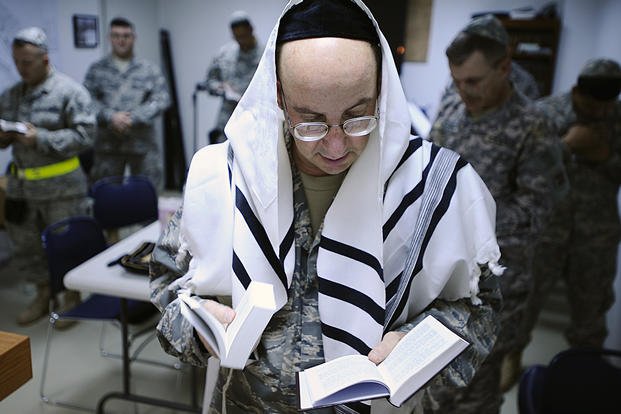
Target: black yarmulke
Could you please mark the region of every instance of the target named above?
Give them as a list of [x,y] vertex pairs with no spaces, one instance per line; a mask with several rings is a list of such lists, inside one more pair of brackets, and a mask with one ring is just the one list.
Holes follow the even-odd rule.
[[280,22],[277,39],[278,44],[290,41],[312,38],[329,37],[335,37],[362,40],[375,44],[379,44],[379,38],[375,27],[365,12],[353,2],[349,0],[306,0],[294,6],[286,12]]

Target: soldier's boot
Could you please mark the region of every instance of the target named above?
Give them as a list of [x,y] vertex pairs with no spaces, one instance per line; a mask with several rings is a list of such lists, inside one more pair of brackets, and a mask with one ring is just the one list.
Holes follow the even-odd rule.
[[[71,309],[81,303],[80,292],[71,290],[66,290],[64,293],[63,303],[56,312],[58,313],[62,313]],[[59,330],[67,329],[72,326],[76,324],[76,321],[70,320],[57,320],[55,323],[55,328]]]
[[501,369],[500,388],[503,393],[512,388],[518,381],[522,372],[521,360],[522,356],[522,351],[510,351],[503,359]]
[[44,284],[39,284],[37,287],[37,291],[35,299],[31,302],[25,310],[18,314],[16,321],[18,325],[27,325],[35,322],[48,315],[49,310],[50,290],[48,285]]

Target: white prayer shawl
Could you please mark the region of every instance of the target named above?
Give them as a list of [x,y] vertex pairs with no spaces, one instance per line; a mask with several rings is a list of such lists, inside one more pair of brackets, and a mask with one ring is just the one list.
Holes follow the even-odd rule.
[[[382,339],[383,334],[417,315],[437,297],[453,300],[468,297],[477,303],[479,264],[488,264],[496,274],[501,272],[498,263],[500,255],[495,236],[495,204],[485,185],[471,167],[450,150],[441,149],[422,139],[410,139],[410,121],[407,104],[387,42],[378,29],[382,50],[382,83],[379,101],[379,126],[371,135],[367,147],[350,169],[325,217],[318,254],[319,306],[326,360],[353,353],[365,354]],[[274,285],[279,308],[285,304],[294,268],[293,205],[292,173],[283,133],[283,113],[277,106],[275,59],[277,24],[272,32],[254,77],[225,128],[228,142],[204,148],[194,156],[186,183],[181,231],[181,253],[186,250],[192,255],[189,272],[170,289],[181,288],[200,295],[232,295],[234,307],[251,279]],[[355,2],[371,16],[362,1]],[[285,10],[300,1],[291,1]]]

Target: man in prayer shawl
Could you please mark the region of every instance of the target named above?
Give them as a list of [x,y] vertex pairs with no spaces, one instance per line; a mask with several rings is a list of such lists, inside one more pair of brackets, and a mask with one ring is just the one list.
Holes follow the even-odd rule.
[[402,337],[427,315],[432,315],[469,342],[468,348],[398,409],[383,399],[327,408],[316,412],[437,412],[457,387],[464,387],[492,348],[498,330],[500,255],[495,236],[495,203],[479,176],[457,154],[410,135],[410,122],[405,98],[387,42],[366,6],[359,0],[310,0],[289,2],[270,37],[255,76],[225,128],[228,141],[204,148],[194,156],[187,180],[183,207],[174,215],[155,248],[151,270],[152,301],[163,313],[157,330],[164,350],[193,365],[206,366],[210,354],[199,336],[180,313],[178,292],[193,295],[224,324],[232,321],[235,305],[252,279],[273,284],[279,309],[268,323],[248,365],[242,370],[219,369],[213,394],[204,401],[210,412],[296,413],[296,372],[347,354],[362,354],[379,364]]

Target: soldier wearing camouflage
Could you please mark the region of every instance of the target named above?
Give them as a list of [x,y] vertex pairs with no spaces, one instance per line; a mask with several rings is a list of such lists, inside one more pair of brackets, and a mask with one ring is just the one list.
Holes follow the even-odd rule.
[[[335,345],[345,354],[377,355],[379,343],[392,349],[385,338],[399,336],[430,314],[462,335],[471,345],[400,408],[390,407],[386,401],[373,401],[371,412],[437,412],[451,399],[456,388],[464,388],[493,347],[498,330],[497,314],[501,303],[497,261],[500,256],[493,229],[494,203],[481,179],[456,153],[409,135],[409,114],[402,110],[405,99],[388,45],[362,1],[308,0],[290,3],[270,38],[258,78],[244,95],[228,126],[231,133],[227,142],[202,148],[193,159],[184,196],[184,206],[173,217],[153,252],[151,266],[152,301],[162,312],[157,336],[166,351],[192,364],[205,365],[209,356],[198,335],[180,313],[177,295],[180,290],[192,293],[209,310],[214,298],[234,297],[238,276],[244,274],[253,279],[283,265],[284,282],[273,283],[282,305],[265,329],[254,354],[254,361],[239,372],[221,368],[208,412],[297,413],[295,372],[334,357]],[[370,328],[369,318],[359,325],[361,305],[354,299],[366,294],[367,284],[360,282],[369,270],[390,303],[390,283],[403,267],[415,227],[429,237],[430,247],[420,256],[423,269],[416,273],[417,282],[444,273],[458,278],[461,287],[448,295],[425,285],[413,289],[405,288],[405,314],[393,323],[382,318],[373,345],[359,349],[345,343],[351,336],[364,343],[355,333],[355,327]],[[385,120],[381,127],[372,123],[366,134],[354,137],[348,126],[329,125],[330,132],[314,142],[327,153],[330,145],[346,140],[352,147],[368,141],[361,154],[325,155],[316,159],[304,152],[308,130],[286,127],[294,109],[308,104],[323,116],[310,126],[358,116],[353,122],[367,122],[378,105],[378,116]],[[360,257],[368,263],[370,254],[348,239],[348,263],[357,269],[344,298],[339,292],[347,275],[332,275],[325,243],[333,236],[341,246],[344,234],[356,231],[372,229],[382,253],[380,274],[362,265]],[[249,162],[271,176],[262,182],[276,183],[277,221],[268,217],[253,194],[263,195],[265,189],[253,187],[240,172]],[[320,65],[335,75],[310,82],[311,91],[328,89],[339,96],[345,108],[331,108],[333,100],[320,93],[319,103],[296,90],[300,82],[295,66],[298,61],[313,76]],[[383,150],[399,142],[390,170],[376,189],[366,192],[378,180],[379,166],[367,166],[368,156],[381,153],[379,141]],[[406,206],[406,195],[421,189],[444,195],[443,187],[449,194],[438,209]],[[443,186],[422,171],[441,171],[448,155],[461,166],[445,170],[452,184]],[[456,234],[468,243],[464,261],[457,260],[444,241]],[[467,227],[466,212],[473,213],[483,243],[472,241],[473,232],[461,232],[451,224]],[[367,212],[364,204],[351,201],[362,194],[368,194],[385,218]],[[428,231],[417,220],[425,209],[441,215]],[[349,226],[341,232],[330,232],[354,212],[365,226]],[[285,239],[266,244],[263,234],[273,234],[275,221],[285,231]],[[355,408],[340,406],[315,412],[368,412],[370,407],[357,403]],[[360,62],[352,68],[332,62],[344,54],[348,62],[355,50]],[[257,160],[252,142],[268,145],[265,159]],[[339,314],[325,305],[333,297],[347,310]],[[206,212],[201,201],[209,199],[226,203]],[[211,269],[219,269],[201,288],[198,279]],[[405,244],[390,244],[395,234],[391,229],[402,232]],[[353,91],[339,86],[347,76],[354,79]],[[232,285],[214,293],[211,288],[230,279]],[[201,248],[217,244],[225,246],[219,254]],[[432,293],[419,302],[414,295],[429,288]],[[266,81],[280,67],[279,83]],[[275,252],[275,262],[265,267],[265,258]],[[299,56],[312,57],[311,49],[319,53],[313,63]],[[449,264],[444,271],[433,267],[441,262]],[[234,208],[236,212],[231,224],[226,217]],[[204,226],[196,218],[210,214]],[[287,120],[281,117],[267,118],[280,110]],[[414,213],[405,217],[400,215],[401,208]],[[335,329],[346,333],[346,339],[334,334]],[[277,168],[264,168],[277,159]],[[456,251],[466,247],[455,240]],[[255,118],[247,114],[252,110],[260,112]],[[336,43],[341,54],[331,53]],[[349,98],[357,109],[347,108]],[[327,24],[307,27],[320,20]],[[276,45],[282,46],[278,61]],[[222,192],[211,186],[223,184]],[[325,318],[331,318],[327,333]],[[348,208],[339,210],[344,199]],[[210,268],[202,270],[202,259]]]
[[79,163],[78,154],[92,146],[95,120],[90,97],[86,89],[65,75],[54,70],[50,65],[47,50],[47,38],[40,28],[33,27],[20,31],[15,37],[13,43],[13,54],[15,63],[22,80],[3,92],[0,98],[0,120],[25,122],[27,129],[21,133],[9,132],[0,132],[0,145],[3,149],[11,145],[13,160],[7,172],[8,180],[6,213],[8,233],[14,245],[14,254],[10,265],[6,272],[16,272],[37,285],[37,296],[29,308],[18,316],[18,324],[30,323],[47,314],[49,295],[47,262],[41,244],[41,232],[46,226],[69,216],[90,214],[90,204],[87,194],[87,179]]
[[214,58],[207,71],[206,80],[206,87],[210,95],[222,97],[222,101],[214,129],[216,133],[211,143],[223,142],[226,138],[223,132],[225,127],[239,100],[248,86],[255,72],[264,48],[257,42],[250,19],[245,12],[237,11],[231,16],[230,25],[235,41],[225,44]]
[[497,203],[496,231],[502,254],[502,262],[507,268],[502,278],[503,309],[501,313],[501,333],[492,353],[474,379],[467,392],[454,400],[453,412],[466,413],[498,413],[502,400],[500,381],[500,366],[505,354],[515,347],[527,342],[528,338],[521,337],[515,327],[520,325],[526,311],[525,306],[532,289],[531,261],[533,252],[532,245],[552,207],[554,190],[567,186],[562,161],[562,152],[552,139],[552,133],[544,118],[537,114],[531,102],[508,81],[510,60],[503,40],[507,33],[503,30],[492,31],[493,40],[487,31],[489,16],[470,22],[447,49],[451,70],[458,92],[447,99],[432,126],[430,138],[434,143],[453,149],[471,163],[489,188]]
[[549,118],[554,128],[555,136],[564,145],[566,166],[571,186],[570,193],[558,206],[540,241],[534,263],[535,295],[529,304],[530,314],[524,330],[530,334],[545,300],[557,281],[562,278],[566,285],[570,310],[570,324],[565,334],[570,345],[574,347],[602,347],[607,335],[606,312],[614,303],[613,283],[616,268],[617,250],[621,229],[618,216],[617,195],[621,181],[621,103],[617,100],[621,86],[621,69],[618,63],[608,59],[595,59],[586,63],[580,73],[576,84],[571,91],[555,96],[544,98],[537,102],[537,108]]
[[[220,375],[209,413],[223,413],[222,393],[225,382],[230,381],[226,394],[228,412],[261,413],[267,412],[294,413],[297,396],[295,375],[298,371],[324,362],[321,327],[319,320],[317,296],[318,292],[317,257],[323,223],[313,230],[311,216],[301,173],[294,169],[295,267],[292,284],[289,289],[289,299],[285,306],[275,314],[263,335],[254,356],[258,359],[243,371],[231,370]],[[471,378],[484,357],[491,351],[496,333],[494,318],[500,306],[501,297],[497,278],[487,269],[482,270],[479,298],[492,306],[474,306],[468,299],[454,302],[438,299],[416,318],[400,327],[398,331],[407,332],[427,315],[432,315],[448,326],[460,327],[460,335],[471,344],[470,350],[450,364],[448,369],[435,377],[419,398],[425,413],[432,413],[452,398],[453,387],[465,387],[467,379]],[[181,314],[175,293],[168,288],[177,279],[187,273],[190,257],[178,261],[181,209],[171,220],[156,247],[151,265],[151,300],[163,313],[158,329],[158,339],[166,352],[192,365],[206,366],[209,354],[194,334],[193,328]],[[319,412],[335,412],[327,409]]]
[[[126,20],[117,18],[111,22],[111,40],[114,52],[89,66],[84,83],[92,96],[97,117],[97,134],[91,178],[91,183],[103,177],[123,175],[127,165],[131,175],[146,175],[158,190],[163,189],[162,166],[154,123],[156,117],[160,115],[170,104],[170,98],[166,81],[157,65],[133,55],[133,40],[135,36],[133,25]],[[116,117],[123,117],[121,121],[116,122]]]

